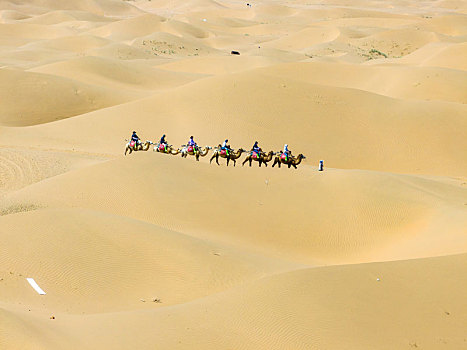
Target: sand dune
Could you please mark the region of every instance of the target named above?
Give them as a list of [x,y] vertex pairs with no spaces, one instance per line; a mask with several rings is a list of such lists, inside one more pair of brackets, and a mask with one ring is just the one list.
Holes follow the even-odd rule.
[[312,28],[307,28],[284,38],[284,36],[277,40],[271,41],[266,43],[265,47],[272,47],[285,49],[290,50],[301,50],[312,46],[318,44],[320,44],[335,40],[339,36],[340,32],[335,28],[330,28],[310,27]]
[[[357,171],[330,170],[325,176],[316,176],[309,166],[294,174],[276,169],[215,168],[216,177],[210,177],[214,169],[207,163],[198,163],[159,154],[145,154],[128,160],[121,160],[91,167],[46,180],[5,197],[6,209],[26,204],[42,207],[84,207],[153,223],[185,234],[240,244],[243,248],[263,251],[301,263],[326,263],[370,261],[377,255],[389,261],[393,254],[399,258],[411,258],[463,252],[467,246],[463,235],[466,222],[463,214],[466,189],[456,181]],[[424,254],[425,240],[440,240],[431,235],[441,229],[446,230],[443,236],[446,241],[427,245],[436,249]],[[141,188],[145,188],[145,195],[132,204],[128,199]],[[226,224],[223,211],[233,218]],[[331,208],[348,208],[335,211]],[[422,248],[412,249],[419,244]],[[185,174],[193,174],[188,179]],[[292,188],[287,181],[294,183]],[[231,184],[225,189],[225,183]]]
[[192,38],[190,40],[185,38],[181,37],[165,32],[158,32],[136,39],[132,43],[132,45],[149,52],[156,56],[169,57],[180,57],[204,55],[218,53],[218,50],[209,46],[205,45],[201,42]]
[[91,56],[65,61],[39,67],[32,71],[55,75],[100,86],[116,87],[117,86],[127,89],[146,90],[155,90],[174,87],[197,79],[204,76],[190,73],[174,73],[164,70],[156,69],[142,62],[128,62],[106,58],[96,57]]
[[85,84],[68,79],[44,74],[5,69],[0,69],[0,93],[6,103],[2,103],[0,125],[19,126],[39,124],[70,117],[105,107],[128,101],[139,97],[135,93]]
[[108,24],[99,28],[90,31],[91,34],[111,39],[117,41],[123,41],[146,35],[160,29],[161,23],[167,19],[156,15],[143,14],[143,15]]
[[[85,210],[38,210],[20,214],[9,215],[2,218],[2,228],[7,233],[3,236],[11,243],[1,246],[3,284],[8,285],[8,290],[2,293],[2,301],[14,304],[27,302],[36,309],[48,309],[75,314],[154,308],[157,304],[152,299],[160,299],[164,305],[178,304],[227,289],[246,281],[261,277],[276,270],[283,270],[287,264],[271,261],[263,257],[236,251],[228,246],[210,243],[142,222]],[[26,280],[17,274],[34,276],[43,289],[51,293],[40,300],[33,290],[25,287]],[[50,220],[54,220],[53,230],[49,226]],[[19,232],[30,232],[26,236]],[[290,269],[294,264],[288,264]],[[22,259],[22,255],[29,258]]]
[[8,23],[11,21],[21,20],[25,19],[30,18],[29,16],[18,11],[12,10],[1,10],[0,13],[1,23]]
[[428,30],[447,35],[456,37],[457,36],[462,36],[467,35],[467,19],[463,16],[456,16],[451,14],[448,16],[440,16],[432,18],[419,26],[424,30]]
[[266,57],[262,56],[237,56],[232,56],[211,57],[209,56],[184,59],[159,65],[158,68],[179,72],[187,72],[213,75],[235,73],[260,67],[270,66],[272,64],[281,62],[281,60],[277,58]]
[[125,44],[119,43],[113,43],[106,46],[90,50],[88,53],[90,56],[94,56],[108,58],[112,58],[122,60],[147,59],[148,61],[150,58],[153,63],[156,60],[160,60],[160,58],[156,57],[150,52]]
[[19,9],[26,8],[28,12],[35,14],[43,14],[52,10],[63,10],[84,11],[93,14],[113,16],[124,15],[126,16],[141,13],[133,6],[127,2],[122,2],[114,0],[88,0],[80,2],[74,2],[66,1],[58,3],[52,0],[32,0],[25,4],[18,3],[14,1],[4,0],[2,2],[2,7],[8,9]]
[[[312,158],[312,163],[316,164],[318,158],[325,158],[331,167],[365,169],[409,173],[430,173],[438,175],[464,175],[466,170],[465,155],[461,146],[466,138],[465,105],[434,101],[414,101],[394,99],[354,89],[318,85],[290,78],[275,77],[259,72],[245,72],[227,76],[217,76],[197,81],[149,98],[80,116],[61,123],[40,126],[42,138],[34,137],[36,143],[47,145],[46,139],[61,132],[59,138],[68,145],[72,142],[79,144],[82,151],[91,151],[97,147],[104,153],[122,154],[122,140],[128,137],[128,130],[141,130],[141,138],[154,140],[164,133],[171,135],[169,141],[178,146],[185,142],[189,135],[195,134],[200,144],[215,145],[228,136],[237,147],[248,147],[259,138],[264,149],[277,151],[284,143],[289,143],[293,149]],[[32,135],[38,134],[35,128],[10,131],[15,138],[27,144]],[[98,141],[87,137],[89,120],[93,120],[93,129],[101,136]],[[287,123],[282,119],[287,114]]]
[[[456,286],[465,287],[465,255],[447,258],[301,270],[263,279],[233,291],[179,307],[169,308],[156,312],[134,315],[131,319],[126,314],[121,315],[123,325],[119,326],[114,334],[133,324],[132,319],[144,318],[143,324],[157,324],[161,332],[154,332],[154,342],[161,342],[164,348],[189,348],[194,346],[250,349],[287,348],[305,349],[310,346],[339,348],[343,347],[358,348],[386,347],[407,348],[418,346],[437,348],[442,344],[448,348],[463,347],[465,342],[461,334],[466,321],[465,314],[466,306],[463,294]],[[449,298],[434,280],[440,282],[444,286],[456,289]],[[87,320],[97,322],[111,322],[103,317],[87,318]],[[172,331],[179,326],[184,330],[180,333]],[[139,341],[136,346],[145,347],[145,341]],[[400,280],[412,280],[408,286]],[[398,308],[401,304],[410,306],[404,309]],[[335,332],[339,332],[343,337],[334,337]],[[208,327],[214,319],[215,327]],[[99,344],[97,333],[93,336]],[[118,342],[109,343],[118,347]],[[376,281],[377,276],[381,277],[380,282]],[[430,336],[426,336],[427,328]]]
[[433,50],[434,52],[422,61],[422,65],[429,66],[436,66],[456,69],[463,70],[467,70],[467,66],[465,63],[465,50],[466,44],[464,43],[462,44],[455,44],[444,47],[439,50]]
[[[4,194],[43,180],[43,179],[93,164],[102,161],[108,160],[108,157],[102,156],[80,154],[73,152],[56,152],[49,150],[26,149],[14,148],[16,144],[11,144],[10,147],[0,148],[0,198]],[[3,215],[8,212],[2,212]]]
[[[467,165],[467,45],[467,9],[464,1],[442,0],[433,2],[348,0],[279,2],[275,0],[236,2],[229,0],[88,0],[79,2],[43,0],[19,1],[0,0],[0,345],[0,349],[458,349],[466,349]],[[163,133],[176,149],[193,135],[200,146],[216,146],[227,138],[234,149],[250,149],[256,139],[265,151],[279,152],[287,142],[294,155],[307,155],[296,169],[242,164],[246,155],[240,156],[235,167],[210,163],[212,151],[198,161],[149,151],[122,155],[132,129],[144,140],[157,142]],[[26,280],[32,276],[47,295],[38,295]],[[317,171],[318,160],[324,160],[324,172]]]
[[76,21],[91,22],[106,22],[114,20],[104,16],[100,16],[96,14],[85,11],[69,10],[59,10],[47,12],[41,15],[30,17],[22,22],[41,24],[42,25],[51,25],[66,22]]
[[22,45],[36,40],[57,38],[61,36],[74,34],[72,31],[66,28],[54,27],[31,24],[16,23],[14,24],[9,23],[7,24],[0,24],[0,44],[3,46],[11,46]]
[[[379,65],[366,66],[362,65],[351,65],[317,62],[308,63],[296,63],[277,65],[261,70],[270,75],[312,82],[318,84],[351,88],[363,90],[395,98],[405,99],[436,100],[465,104],[467,100],[467,75],[463,72],[456,70],[410,67]],[[441,90],[439,86],[445,86]]]
[[[1,313],[16,322],[9,327],[15,330],[26,330],[22,342],[33,336],[30,325],[35,324],[44,334],[38,344],[49,348],[58,343],[75,348],[109,347],[123,349],[134,346],[143,349],[150,348],[156,343],[162,348],[189,349],[193,347],[259,349],[293,347],[299,349],[315,347],[385,348],[389,347],[400,348],[423,347],[436,349],[442,346],[449,349],[463,348],[465,342],[462,333],[466,321],[465,316],[467,307],[462,289],[466,287],[465,254],[451,257],[299,270],[262,279],[225,293],[217,294],[183,305],[135,312],[80,316],[56,313],[56,320],[50,321],[44,313],[13,309]],[[88,337],[72,338],[68,336],[76,328],[82,329]],[[104,330],[110,337],[101,337]],[[7,344],[16,343],[7,338]],[[334,337],[337,332],[343,337]]]
[[79,36],[62,37],[50,40],[46,40],[30,44],[24,45],[23,48],[28,49],[49,49],[53,50],[80,53],[85,52],[92,49],[101,47],[109,44],[109,41],[103,39],[98,37],[85,35]]

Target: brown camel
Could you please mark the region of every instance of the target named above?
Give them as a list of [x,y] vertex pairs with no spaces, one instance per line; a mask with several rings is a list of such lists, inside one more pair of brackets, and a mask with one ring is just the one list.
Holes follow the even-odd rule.
[[249,162],[249,166],[251,167],[252,161],[256,161],[259,162],[259,166],[260,168],[263,162],[267,167],[267,163],[272,160],[272,158],[275,153],[272,151],[271,151],[267,153],[267,155],[263,152],[262,151],[259,157],[253,157],[252,153],[249,154],[245,159],[242,164],[242,166],[247,162]]
[[189,155],[193,155],[195,156],[197,161],[199,161],[199,156],[203,157],[207,155],[209,151],[213,147],[207,146],[203,149],[202,147],[193,147],[185,145],[182,145],[182,147],[180,151],[182,157],[186,158],[188,154]]
[[236,151],[230,150],[227,152],[222,152],[221,148],[220,144],[214,151],[214,153],[210,160],[210,164],[215,157],[216,161],[216,162],[219,166],[220,165],[218,161],[219,157],[227,159],[227,166],[229,165],[229,161],[232,160],[234,164],[235,167],[236,163],[236,159],[238,159],[245,150],[241,148],[235,152]]
[[153,144],[154,143],[148,140],[144,144],[142,143],[136,144],[133,146],[130,145],[130,142],[127,143],[125,149],[125,155],[126,155],[128,151],[130,155],[133,151],[148,151],[151,144]]
[[282,156],[283,152],[278,152],[279,155],[275,157],[274,162],[272,166],[273,168],[277,163],[279,168],[281,167],[281,164],[287,164],[289,169],[292,165],[296,170],[298,165],[301,163],[302,159],[303,159],[307,158],[302,154],[300,154],[296,157],[290,156],[285,159],[284,160]]
[[180,149],[176,149],[171,145],[163,146],[161,147],[160,143],[156,143],[153,150],[155,152],[165,153],[167,154],[176,155],[178,154],[182,151]]

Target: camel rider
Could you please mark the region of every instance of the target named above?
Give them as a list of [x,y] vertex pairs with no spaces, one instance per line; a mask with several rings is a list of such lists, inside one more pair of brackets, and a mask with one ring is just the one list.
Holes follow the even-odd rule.
[[197,144],[196,143],[193,138],[193,136],[190,136],[190,138],[188,142],[188,146],[192,146],[193,148],[193,150],[197,150],[198,148]]
[[255,141],[255,142],[251,150],[253,155],[253,152],[256,152],[259,157],[261,155],[261,151],[262,151],[260,147],[258,145],[258,141]]
[[167,148],[168,144],[165,138],[166,137],[165,133],[161,138],[159,142],[159,145],[163,145],[165,150],[166,152],[167,150]]
[[230,146],[226,143],[228,143],[228,139],[226,139],[223,143],[221,149],[221,150],[225,150],[226,151],[226,155],[229,156]]
[[135,145],[140,145],[141,143],[140,138],[137,136],[136,131],[133,131],[133,133],[131,137],[131,141],[135,142]]
[[292,154],[292,152],[288,149],[288,145],[286,143],[284,146],[283,155],[284,153],[286,157],[286,161]]

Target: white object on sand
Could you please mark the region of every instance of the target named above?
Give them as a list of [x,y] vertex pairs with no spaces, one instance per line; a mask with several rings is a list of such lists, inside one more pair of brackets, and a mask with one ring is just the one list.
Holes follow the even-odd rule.
[[375,279],[378,281],[380,281],[380,278]]
[[46,294],[38,285],[33,278],[26,278],[30,285],[34,288],[37,293],[41,295],[45,295]]

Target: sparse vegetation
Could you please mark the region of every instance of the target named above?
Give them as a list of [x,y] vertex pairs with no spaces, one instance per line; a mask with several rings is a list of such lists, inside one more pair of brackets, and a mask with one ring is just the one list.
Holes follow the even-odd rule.
[[186,49],[183,45],[177,46],[166,41],[148,40],[143,40],[142,45],[147,47],[151,50],[147,50],[147,52],[151,53],[157,56],[160,55],[175,55],[180,53],[182,52],[176,51],[176,49],[181,50],[186,50]]
[[382,56],[386,58],[388,58],[388,55],[376,49],[372,49],[369,51],[370,55],[377,55]]
[[40,206],[33,204],[15,204],[8,207],[1,209],[0,210],[0,216],[3,216],[22,212],[26,212],[35,210],[40,209]]

